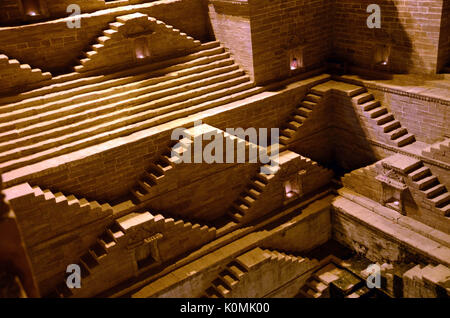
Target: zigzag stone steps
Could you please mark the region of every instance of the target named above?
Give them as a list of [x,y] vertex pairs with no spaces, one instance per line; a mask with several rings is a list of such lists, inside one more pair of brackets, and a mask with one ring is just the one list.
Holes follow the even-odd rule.
[[80,213],[83,213],[87,211],[93,213],[102,213],[112,209],[112,207],[107,203],[101,205],[96,201],[89,201],[83,198],[79,199],[73,195],[66,196],[60,192],[54,193],[47,189],[42,190],[39,186],[32,187],[35,196],[38,200],[45,201],[52,201],[56,205],[62,205],[76,209],[80,209]]
[[[101,131],[108,131],[94,134],[96,128],[91,127],[85,133],[92,136],[66,144],[63,144],[52,149],[30,155],[22,158],[1,163],[0,167],[3,171],[7,171],[63,154],[93,145],[141,130],[208,109],[236,101],[262,92],[263,88],[254,86],[253,82],[244,82],[239,85],[195,98],[186,102],[179,103],[150,111],[155,117],[133,124],[121,125],[119,120],[97,127]],[[75,133],[73,139],[79,139],[76,135]],[[53,147],[58,142],[54,141]],[[200,101],[200,104],[195,103]]]
[[[78,95],[65,98],[64,94],[52,94],[50,98],[37,100],[33,99],[18,103],[9,105],[0,109],[8,113],[0,115],[0,122],[7,122],[14,119],[19,119],[31,114],[41,113],[48,110],[59,109],[64,106],[86,102],[91,100],[95,101],[102,97],[117,93],[122,93],[154,84],[161,83],[197,73],[205,72],[216,67],[223,67],[233,65],[233,60],[229,58],[229,53],[222,53],[206,58],[194,61],[197,63],[184,64],[178,65],[149,73],[131,76],[107,81],[92,85],[87,92],[83,93],[81,89],[77,90]],[[95,87],[96,91],[92,91]]]
[[[13,103],[18,103],[27,99],[34,99],[29,103],[32,104],[46,98],[50,95],[57,93],[61,93],[67,97],[90,91],[96,90],[95,84],[103,85],[104,82],[113,79],[120,80],[121,77],[133,76],[138,74],[155,71],[156,70],[190,62],[200,58],[223,53],[224,49],[217,40],[203,44],[193,50],[198,52],[195,52],[182,57],[174,58],[159,62],[133,67],[126,70],[105,75],[95,75],[72,73],[53,78],[53,84],[22,93],[12,96],[0,97],[0,112],[6,104]],[[81,88],[81,91],[76,90]],[[58,96],[58,94],[52,96]]]
[[[153,215],[145,211],[144,213],[131,213],[115,220],[112,224],[106,227],[104,232],[98,237],[96,241],[79,259],[78,263],[82,270],[82,276],[83,280],[82,284],[88,285],[94,283],[96,278],[96,272],[102,270],[102,265],[107,263],[109,253],[120,244],[127,244],[127,234],[132,231],[133,227],[138,226],[143,223],[152,222],[154,225],[162,227],[160,232],[173,231],[179,231],[182,229],[185,231],[192,231],[203,237],[211,239],[215,238],[216,234],[216,229],[205,225],[195,224],[181,220],[176,221],[172,218],[164,218],[161,214]],[[73,289],[68,292],[60,284],[51,296],[62,297],[77,297],[77,289]]]
[[400,122],[396,121],[392,113],[390,113],[386,107],[382,106],[380,102],[376,100],[373,95],[364,88],[362,89],[365,90],[358,93],[360,94],[354,95],[353,100],[357,105],[361,107],[363,112],[367,114],[369,118],[375,121],[377,125],[381,127],[382,131],[387,134],[388,140],[392,141],[397,147],[403,147],[412,143],[415,142],[415,138],[413,134],[408,133],[407,129],[402,127],[401,126]]
[[[186,85],[200,88],[176,94],[132,107],[130,109],[117,107],[119,110],[112,112],[79,122],[63,128],[73,133],[55,138],[60,143],[76,140],[84,137],[82,129],[97,128],[96,132],[102,132],[108,129],[119,127],[132,123],[143,121],[155,114],[157,115],[168,112],[163,109],[170,106],[170,110],[179,109],[178,105],[191,102],[197,99],[208,97],[211,94],[222,92],[231,86],[233,90],[241,84],[249,81],[249,76],[244,76],[236,77],[236,75],[242,74],[242,71],[238,71],[219,78],[215,77]],[[10,151],[7,151],[0,154],[0,161],[13,160],[19,157],[47,149],[55,145],[55,140],[49,139],[44,139],[45,141],[28,146],[16,148]],[[203,82],[213,82],[214,84],[202,87]],[[101,124],[96,127],[92,124]],[[92,133],[87,134],[92,136]]]
[[[9,140],[13,137],[18,138],[13,141],[5,143],[0,143],[0,151],[4,151],[14,147],[38,142],[38,141],[47,139],[53,135],[60,135],[64,130],[69,132],[74,130],[76,126],[76,122],[88,118],[92,118],[95,124],[95,117],[106,113],[110,113],[112,119],[114,119],[114,110],[119,109],[123,112],[125,109],[152,99],[162,98],[176,92],[185,90],[185,86],[191,88],[197,86],[206,86],[204,78],[208,79],[207,82],[213,83],[219,81],[223,81],[235,76],[242,75],[244,71],[237,69],[237,65],[233,65],[220,68],[172,81],[166,85],[164,83],[159,83],[150,87],[142,89],[132,93],[128,92],[123,93],[103,99],[101,103],[96,101],[75,105],[69,106],[65,108],[49,112],[42,116],[36,116],[32,122],[49,116],[53,120],[43,121],[31,126],[29,122],[22,125],[29,125],[22,129],[17,129],[11,132],[0,133],[0,140]],[[143,95],[137,95],[145,90],[154,92]],[[53,129],[62,126],[62,129],[50,131],[44,129]],[[179,86],[174,87],[178,82],[187,83]],[[220,75],[207,77],[208,74],[213,75],[217,73]],[[169,87],[161,91],[161,89],[164,85]],[[107,104],[108,101],[118,101],[111,104]],[[130,98],[122,101],[121,97]],[[198,77],[200,81],[193,81]],[[64,127],[68,124],[72,124],[72,126]],[[97,106],[95,109],[90,106]],[[28,136],[21,138],[18,136]],[[62,116],[69,113],[70,115]],[[174,94],[173,96],[180,94]],[[31,134],[39,132],[33,135]]]
[[315,108],[319,105],[322,100],[322,96],[311,92],[309,92],[305,96],[288,121],[287,127],[281,131],[280,138],[280,143],[284,145],[288,145],[293,139],[296,133],[303,125],[308,119]]
[[103,31],[101,36],[97,37],[97,43],[91,46],[89,51],[83,53],[84,58],[83,58],[78,61],[80,65],[74,67],[75,72],[86,72],[87,67],[89,71],[89,66],[96,63],[97,57],[103,50],[109,48],[110,44],[114,45],[114,40],[121,37],[119,30],[124,27],[127,21],[137,19],[144,20],[152,24],[153,31],[155,32],[162,29],[164,30],[168,30],[179,37],[178,41],[185,41],[190,42],[188,46],[192,49],[201,45],[200,41],[196,40],[184,33],[180,32],[180,30],[173,28],[173,26],[168,25],[163,22],[152,17],[148,17],[147,15],[139,13],[134,13],[117,17],[116,18],[116,22],[110,23],[109,26],[110,28]]
[[411,181],[413,187],[418,189],[423,196],[423,200],[428,201],[431,206],[435,208],[440,215],[446,217],[450,217],[450,194],[444,185],[442,185],[436,176],[434,176],[429,168],[425,167],[422,161],[414,158],[397,154],[390,158],[386,159],[390,167],[393,167],[406,175]]
[[296,269],[298,270],[300,263],[302,267],[303,264],[307,259],[284,253],[279,251],[263,249],[257,247],[237,257],[224,268],[206,291],[204,297],[209,298],[219,298],[234,297],[232,293],[241,284],[245,284],[247,275],[253,270],[257,270],[266,264],[273,266],[287,275],[286,280],[292,279],[291,276],[295,276]]

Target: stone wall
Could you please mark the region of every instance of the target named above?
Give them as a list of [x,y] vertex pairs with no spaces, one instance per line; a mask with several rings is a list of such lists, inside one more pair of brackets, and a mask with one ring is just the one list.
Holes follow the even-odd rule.
[[253,53],[250,22],[250,7],[247,1],[209,0],[208,9],[210,19],[212,36],[223,44],[230,51],[236,62],[244,68],[252,77],[254,76],[253,63]]
[[449,250],[447,246],[426,237],[397,223],[393,220],[379,215],[371,210],[367,207],[357,204],[339,195],[332,204],[331,220],[333,233],[332,238],[344,245],[349,247],[357,253],[374,262],[383,263],[408,263],[412,262],[419,263],[433,263],[437,262],[448,265],[448,256]]
[[[402,201],[404,214],[444,233],[450,233],[450,219],[442,214],[442,212],[432,205],[432,203],[417,186],[410,177],[400,172],[396,172],[402,175],[406,189],[403,195]],[[383,204],[383,183],[375,178],[384,173],[380,162],[377,163],[357,170],[345,175],[342,179],[343,186],[356,192],[378,203]],[[389,157],[382,161],[388,163],[393,157]]]
[[108,28],[108,23],[114,22],[117,16],[138,12],[148,15],[171,25],[198,40],[204,41],[208,40],[208,33],[206,25],[206,14],[201,0],[172,0],[168,1],[159,1],[131,6],[121,7],[100,11],[93,14],[81,14],[81,28],[68,28],[67,24],[68,18],[56,20],[51,23],[42,23],[17,27],[6,27],[0,28],[0,52],[35,67],[54,73],[67,72],[77,64],[76,60],[98,37],[102,35],[102,31]]
[[333,8],[330,1],[320,0],[299,1],[295,0],[259,0],[250,2],[254,74],[257,83],[263,83],[291,76],[289,51],[294,49],[303,48],[303,60],[305,69],[310,69],[321,65],[331,52],[331,34],[332,22],[331,15]]
[[407,128],[409,132],[415,135],[416,139],[423,142],[431,144],[441,140],[445,136],[450,136],[450,127],[448,124],[450,113],[449,108],[450,102],[444,101],[434,98],[428,98],[424,96],[404,93],[381,88],[371,87],[369,90],[375,97],[378,100],[394,114],[395,118],[401,122],[403,126]]
[[441,25],[440,34],[439,44],[438,59],[438,63],[437,70],[440,71],[444,67],[450,65],[450,2],[444,0],[443,5]]
[[43,85],[47,80],[47,82],[52,78],[51,74],[47,72],[43,73],[40,69],[33,69],[30,65],[26,64],[21,64],[18,60],[7,58],[9,57],[0,53],[0,93],[6,93],[11,90],[18,88],[22,89],[25,87],[36,84],[39,85]]
[[223,130],[227,128],[270,128],[281,127],[287,120],[294,106],[301,100],[308,89],[314,82],[314,78],[304,82],[300,81],[279,92],[268,93],[239,105],[232,107],[226,111],[222,109],[210,111],[185,120],[156,127],[121,138],[66,155],[38,163],[25,168],[18,169],[4,174],[4,184],[9,187],[24,182],[50,189],[73,194],[88,199],[110,202],[128,194],[131,188],[144,173],[147,168],[170,146],[172,130],[180,126],[187,128],[192,126],[194,120],[201,119],[205,123]]
[[53,19],[66,17],[74,11],[67,12],[68,6],[74,4],[79,6],[81,10],[81,13],[90,13],[96,11],[128,5],[152,2],[158,1],[156,0],[124,0],[116,1],[94,0],[57,0],[59,1],[45,0],[31,1],[31,3],[38,3],[36,15],[32,16],[27,13],[24,3],[26,4],[26,0],[5,0],[0,3],[0,26],[7,26],[24,24],[32,22],[38,22],[47,20],[53,18]]
[[438,63],[439,32],[441,26],[442,0],[425,1],[419,2],[415,1],[385,0],[376,2],[381,6],[381,29],[368,29],[366,21],[369,15],[366,11],[367,6],[375,2],[369,0],[347,0],[343,1],[335,1],[334,33],[333,42],[334,53],[339,57],[359,66],[370,68],[374,66],[374,57],[376,46],[390,45],[389,70],[393,72],[410,72],[436,74]]

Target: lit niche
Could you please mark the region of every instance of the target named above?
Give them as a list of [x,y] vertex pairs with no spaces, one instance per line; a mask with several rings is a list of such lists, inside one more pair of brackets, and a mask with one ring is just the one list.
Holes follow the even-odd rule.
[[22,5],[24,14],[27,16],[31,17],[38,16],[42,15],[41,5],[40,4],[40,0],[22,0]]
[[389,64],[391,49],[390,45],[383,44],[379,44],[375,46],[374,53],[374,64],[379,67],[387,67]]
[[403,178],[396,173],[395,171],[386,169],[380,174],[375,178],[382,183],[382,195],[381,200],[383,205],[400,213],[405,214],[403,201],[405,192],[408,188],[404,182]]
[[285,203],[288,203],[292,201],[297,199],[303,195],[303,188],[302,183],[303,175],[307,172],[304,170],[301,171],[293,175],[288,179],[283,182],[284,191],[285,197]]
[[140,38],[136,38],[134,41],[134,45],[135,55],[136,59],[141,60],[145,59],[150,57],[150,51],[148,43],[148,39],[146,37],[142,37]]
[[298,48],[290,49],[289,52],[289,60],[290,70],[293,71],[304,68],[304,48],[302,47],[296,47]]

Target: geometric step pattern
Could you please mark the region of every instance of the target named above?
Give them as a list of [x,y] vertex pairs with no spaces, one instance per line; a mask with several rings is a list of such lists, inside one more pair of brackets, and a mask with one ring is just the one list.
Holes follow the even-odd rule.
[[[91,76],[50,87],[38,89],[31,93],[28,98],[0,106],[0,168],[5,172],[60,155],[71,152],[196,113],[208,109],[236,101],[261,92],[264,88],[256,87],[217,41],[197,47],[198,52],[181,57],[146,65],[104,76]],[[48,92],[44,96],[38,93]]]
[[47,189],[43,191],[39,186],[35,186],[32,188],[36,198],[40,201],[48,201],[58,205],[58,209],[70,208],[78,211],[81,213],[102,213],[112,211],[112,207],[108,203],[100,204],[96,201],[89,201],[83,198],[79,199],[73,195],[65,196],[60,192],[54,193]]
[[450,268],[440,264],[436,266],[428,264],[427,266],[417,265],[410,269],[403,274],[404,296],[406,298],[448,298],[450,295]]
[[[108,262],[108,257],[112,252],[117,253],[125,253],[124,258],[129,255],[127,244],[128,240],[127,233],[133,233],[133,227],[137,227],[145,223],[149,226],[160,228],[160,234],[156,234],[155,238],[162,238],[168,233],[174,233],[182,231],[189,232],[191,237],[195,237],[200,238],[206,242],[213,240],[216,236],[216,229],[205,225],[195,224],[181,220],[175,220],[172,218],[165,218],[159,214],[154,216],[147,212],[145,213],[131,213],[115,220],[111,225],[106,228],[102,235],[99,236],[94,244],[79,259],[77,264],[81,267],[82,285],[96,284],[96,271],[102,271],[102,264],[106,267],[113,266],[115,261],[117,261],[117,254],[113,260]],[[77,297],[77,291],[82,292],[81,290],[75,289],[69,289],[65,281],[57,286],[51,297]]]
[[149,168],[145,171],[145,175],[139,180],[137,185],[133,188],[131,192],[133,197],[139,202],[143,202],[151,197],[151,189],[156,186],[160,183],[170,170],[174,168],[175,163],[178,158],[176,156],[172,158],[172,148],[168,147],[163,153],[157,161],[151,164]]
[[415,142],[415,135],[408,133],[406,128],[402,127],[399,121],[395,119],[393,114],[389,112],[387,108],[381,105],[379,101],[375,100],[374,96],[365,89],[363,90],[365,91],[354,97],[354,99],[363,112],[373,121],[374,121],[379,128],[385,135],[388,141],[398,147],[403,147],[412,143]]
[[322,96],[316,93],[309,92],[300,103],[300,105],[298,106],[288,122],[287,127],[281,131],[280,138],[280,144],[286,145],[290,143],[293,139],[297,132],[304,124],[309,118],[312,112],[318,107],[322,100]]
[[414,187],[418,189],[422,195],[425,200],[438,211],[441,216],[450,217],[450,194],[445,186],[439,182],[438,178],[432,174],[431,170],[428,167],[424,166],[422,161],[418,161],[418,162],[406,168],[406,172],[412,183]]
[[275,190],[272,185],[274,184],[275,187],[279,186],[279,180],[274,183],[272,183],[278,172],[282,171],[283,164],[293,160],[298,160],[298,168],[301,164],[302,169],[305,170],[308,176],[317,173],[321,174],[325,181],[328,179],[324,176],[330,176],[334,173],[330,170],[321,166],[316,162],[308,158],[289,151],[283,151],[279,153],[278,166],[272,166],[268,164],[264,165],[260,171],[250,182],[241,194],[233,203],[227,214],[236,222],[239,223],[247,222],[257,215],[261,215],[261,210],[264,210],[261,199],[264,199],[266,194],[270,194]]
[[422,150],[422,155],[426,157],[431,158],[450,164],[450,138],[447,138],[444,140],[429,146]]
[[43,73],[40,69],[36,68],[32,68],[27,64],[20,64],[19,60],[13,59],[9,59],[5,54],[0,54],[0,91],[5,92],[17,86],[22,88],[28,85],[51,79],[52,77],[51,73],[47,72]]
[[240,286],[244,286],[247,278],[252,271],[256,271],[263,266],[271,267],[280,271],[280,275],[286,282],[289,281],[305,271],[305,265],[310,266],[308,259],[288,254],[274,250],[269,250],[256,248],[238,257],[228,264],[225,268],[212,283],[210,287],[205,292],[204,298],[227,298],[234,297],[233,294]]
[[[117,17],[115,22],[109,24],[109,29],[104,30],[101,36],[97,38],[96,44],[92,45],[88,51],[83,53],[83,58],[79,60],[79,65],[74,68],[75,72],[84,72],[106,67],[110,68],[114,66],[121,67],[142,62],[147,62],[155,57],[163,56],[169,52],[173,55],[184,55],[197,46],[201,45],[200,41],[196,40],[172,26],[141,13],[135,13]],[[136,48],[135,39],[144,40],[142,48]]]
[[306,298],[325,298],[336,297],[335,295],[331,295],[330,290],[330,286],[333,285],[333,292],[339,295],[337,297],[353,298],[368,297],[370,290],[365,286],[365,282],[347,270],[337,267],[332,261],[315,272],[313,274],[300,289],[300,295]]
[[[263,193],[268,185],[275,175],[275,173],[267,174],[260,172],[259,171],[255,178],[252,179],[250,183],[244,191],[239,197],[236,201],[234,201],[228,213],[228,214],[234,221],[238,222],[242,222],[245,216],[249,215],[249,212],[251,212],[255,202]],[[269,165],[265,165],[265,172],[271,171],[274,167]]]

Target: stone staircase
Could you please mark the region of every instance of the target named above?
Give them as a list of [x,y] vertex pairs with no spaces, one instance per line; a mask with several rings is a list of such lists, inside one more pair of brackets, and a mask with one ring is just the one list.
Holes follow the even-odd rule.
[[37,68],[33,68],[27,64],[21,64],[17,59],[11,59],[7,56],[3,54],[0,54],[0,92],[6,92],[7,90],[19,85],[21,86],[51,79],[52,77],[51,73],[47,72],[43,72]]
[[446,163],[450,163],[450,138],[446,138],[446,139],[442,141],[429,146],[422,150],[422,155],[426,157],[441,161]]
[[[126,234],[135,235],[134,229],[146,223],[146,228],[150,228],[157,229],[151,239],[161,239],[169,232],[178,233],[181,231],[189,231],[192,239],[201,238],[206,241],[214,239],[216,235],[216,229],[205,225],[195,224],[181,220],[176,221],[172,218],[165,218],[159,214],[154,216],[147,212],[145,213],[132,213],[114,221],[114,223],[106,228],[103,234],[97,238],[96,242],[79,259],[78,264],[81,270],[81,275],[82,289],[69,289],[65,281],[58,285],[50,297],[85,297],[85,294],[80,295],[79,293],[86,293],[83,288],[87,289],[91,285],[95,285],[96,279],[101,280],[104,274],[103,269],[110,269],[105,273],[114,276],[112,268],[117,267],[117,263],[118,259],[122,258],[124,262],[129,260],[124,259],[131,255],[128,251],[130,247],[128,235]],[[129,275],[129,277],[121,277],[124,279],[132,277],[135,273],[124,273]],[[179,249],[184,244],[180,244],[177,248]],[[158,264],[162,261],[156,260]],[[149,241],[148,237],[145,241]]]
[[[228,214],[234,221],[239,222],[243,221],[244,217],[250,213],[255,202],[262,194],[265,190],[270,181],[275,175],[276,172],[269,174],[259,172],[253,180],[252,180],[247,188],[235,202],[233,202],[232,206]],[[274,167],[269,165],[265,165],[265,172],[273,170]]]
[[74,211],[78,214],[86,213],[97,214],[102,214],[112,210],[112,207],[108,203],[100,204],[96,201],[89,201],[84,198],[79,199],[73,195],[66,196],[60,192],[54,193],[47,189],[42,190],[39,186],[32,187],[34,194],[38,201],[46,201],[51,202],[56,205],[60,209],[70,209]]
[[361,109],[370,119],[374,121],[389,142],[398,147],[403,147],[412,143],[415,142],[415,136],[408,132],[406,128],[402,127],[399,121],[395,119],[393,114],[385,107],[381,105],[380,101],[375,100],[374,96],[365,89],[363,90],[365,91],[353,97],[354,102],[361,107]]
[[441,184],[437,177],[433,175],[430,169],[424,165],[422,161],[413,159],[411,164],[405,167],[405,171],[412,182],[413,186],[417,188],[423,196],[425,201],[427,201],[431,206],[436,208],[442,216],[450,217],[450,194],[445,186]]
[[0,99],[0,168],[5,172],[63,154],[71,152],[163,123],[244,98],[260,92],[263,88],[255,88],[254,84],[218,42],[212,42],[199,46],[198,52],[182,57],[142,66],[108,75],[83,77],[54,84],[21,94],[13,98]]
[[143,177],[141,177],[136,186],[132,188],[131,193],[133,198],[134,198],[139,202],[143,202],[151,197],[151,192],[152,188],[156,186],[160,183],[162,179],[166,177],[167,173],[173,169],[178,158],[179,157],[172,157],[172,151],[170,146],[160,157],[156,162],[152,163],[145,173]]
[[322,97],[319,93],[315,93],[309,92],[301,102],[299,106],[298,106],[288,122],[287,127],[281,131],[280,138],[280,144],[286,145],[290,143],[297,132],[309,118],[311,114],[319,105],[322,101]]
[[[329,298],[333,297],[354,298],[367,297],[370,291],[362,280],[345,269],[337,267],[336,265],[331,262],[314,272],[313,274],[306,282],[300,290],[300,295],[306,298]],[[331,290],[331,285],[333,285],[333,290]]]
[[425,266],[421,265],[417,265],[403,274],[404,298],[448,298],[450,295],[450,269],[442,264],[436,265],[429,264]]
[[[261,212],[262,205],[256,206],[259,201],[264,195],[265,191],[274,191],[270,187],[270,183],[276,176],[279,167],[267,164],[262,167],[261,171],[254,177],[244,191],[232,205],[228,213],[229,216],[235,221],[239,223],[246,222],[256,214],[252,212]],[[332,171],[321,166],[316,162],[306,157],[287,151],[289,150],[280,152],[278,160],[280,167],[286,162],[288,162],[293,155],[299,157],[299,162],[301,162],[302,169],[307,171],[310,174],[317,172],[325,172],[326,175],[333,175]]]
[[[205,292],[204,298],[225,298],[236,297],[236,293],[239,287],[245,287],[247,283],[246,279],[252,271],[258,271],[263,266],[277,268],[277,271],[280,271],[280,276],[283,276],[283,281],[288,282],[294,278],[299,274],[302,274],[305,268],[305,264],[309,262],[308,259],[288,254],[274,250],[269,250],[256,248],[238,257],[227,265],[224,270],[219,273],[218,277],[214,280],[209,288]],[[255,291],[257,294],[264,291]],[[257,295],[257,297],[262,297],[265,295]],[[252,297],[255,295],[251,295],[246,297]],[[238,296],[243,296],[239,294]]]
[[200,41],[196,40],[170,25],[168,25],[161,21],[143,14],[137,13],[117,17],[115,22],[109,23],[109,29],[104,30],[101,36],[97,38],[96,43],[90,46],[89,50],[83,53],[83,58],[77,61],[80,64],[74,67],[74,72],[84,72],[90,69],[93,65],[104,62],[101,56],[102,54],[107,55],[109,50],[113,51],[116,50],[114,40],[121,39],[121,32],[126,26],[127,21],[130,19],[142,18],[148,21],[152,26],[152,32],[160,32],[161,30],[170,31],[171,35],[177,37],[177,42],[187,42],[186,45],[192,47],[201,45]]

